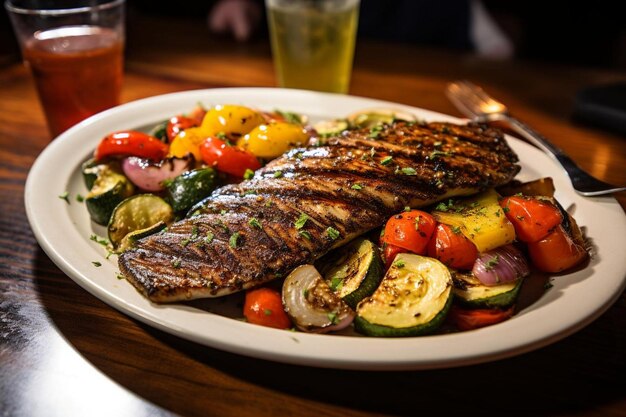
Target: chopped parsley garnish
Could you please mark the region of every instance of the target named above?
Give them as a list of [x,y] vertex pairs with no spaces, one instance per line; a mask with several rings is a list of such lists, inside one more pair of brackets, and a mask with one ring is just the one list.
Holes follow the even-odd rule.
[[356,183],[351,186],[351,189],[356,190],[360,190],[364,187],[361,185]]
[[64,200],[65,200],[67,204],[70,204],[69,197],[69,195],[68,191],[66,191],[64,192],[57,197]]
[[103,246],[107,246],[109,242],[108,241],[107,239],[100,238],[100,237],[94,234],[92,234],[89,239]]
[[405,266],[405,262],[401,260],[397,261],[396,260],[393,264],[393,266],[397,267],[398,268],[403,268]]
[[235,248],[238,246],[240,234],[239,232],[236,232],[232,234],[229,239],[229,245],[231,248]]
[[116,278],[119,280],[125,279],[125,276],[119,273],[117,275],[116,273]]
[[492,270],[498,265],[499,261],[499,255],[496,255],[488,261],[487,262],[485,266],[485,269],[488,271]]
[[507,207],[503,207],[502,209],[504,213],[507,213],[511,210]]
[[213,241],[214,237],[214,233],[210,231],[208,231],[204,240],[207,243],[211,243]]
[[246,169],[244,173],[244,179],[248,180],[253,178],[255,174],[254,175],[254,171],[250,169]]
[[327,316],[330,321],[333,325],[337,323],[337,313],[335,312],[331,312],[327,314]]
[[265,309],[264,310],[263,309],[264,315],[268,316],[272,314],[273,313],[271,309]]
[[101,262],[96,261],[92,261],[92,264],[96,267],[100,267],[102,266]]
[[179,259],[176,259],[172,260],[172,266],[175,268],[179,268],[181,264],[181,260]]
[[76,201],[81,203],[84,202],[84,198],[81,194],[77,194],[75,198],[76,198]]
[[435,150],[431,152],[429,156],[429,159],[433,160],[442,156],[447,156],[450,154],[447,152],[436,150]]
[[378,138],[383,129],[384,128],[380,125],[377,125],[370,128],[370,131],[368,135],[369,138]]
[[417,174],[416,170],[414,168],[410,167],[403,167],[405,168],[401,168],[401,172],[405,175],[407,175],[412,176]]
[[283,173],[282,171],[275,171],[273,175],[274,178],[278,178],[282,177]]
[[411,207],[409,206],[405,206],[403,210],[405,212],[409,212],[411,209]]
[[329,238],[333,240],[335,240],[340,237],[340,232],[332,227],[328,227],[326,230],[326,233]]
[[300,229],[302,229],[305,225],[309,218],[309,216],[304,213],[301,213],[300,217],[298,218],[294,224],[294,227],[299,230]]
[[343,286],[344,282],[343,278],[339,277],[340,276],[336,276],[332,278],[329,286],[333,291],[337,291],[341,289]]
[[267,202],[266,200],[265,207],[271,207],[272,203],[271,199],[270,201],[269,199]]
[[454,226],[456,227],[452,227],[452,229],[453,233],[458,234],[462,233],[461,232],[461,230],[460,226]]
[[303,292],[303,296],[306,298],[308,298],[309,291],[308,289],[304,289]]
[[192,228],[191,234],[190,238],[192,239],[196,239],[198,235],[198,230],[199,230],[197,225],[194,225]]
[[308,231],[304,230],[299,230],[298,234],[308,240],[311,240],[311,235]]
[[476,227],[472,230],[474,230],[474,232],[478,233],[479,232],[481,228],[480,227]]
[[187,238],[185,239],[180,242],[180,244],[182,247],[186,247],[191,241],[191,238]]
[[392,162],[393,158],[392,156],[385,156],[380,162],[381,164],[386,166]]
[[445,202],[440,202],[435,208],[435,210],[439,211],[446,212],[448,211],[448,207]]
[[224,140],[227,139],[226,133],[222,131],[220,132],[218,132],[215,136],[220,139]]
[[284,118],[288,123],[301,124],[302,124],[302,120],[300,115],[292,112],[283,111],[279,110],[275,110],[275,114],[276,113]]
[[249,225],[253,227],[258,229],[262,229],[262,226],[258,219],[254,218],[251,218],[248,222]]
[[546,281],[544,285],[544,289],[548,290],[549,289],[553,287],[555,285],[553,285],[551,280],[547,280],[549,281]]

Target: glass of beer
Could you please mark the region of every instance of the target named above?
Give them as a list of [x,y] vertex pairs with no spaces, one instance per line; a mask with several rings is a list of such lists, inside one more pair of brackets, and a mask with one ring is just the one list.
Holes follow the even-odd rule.
[[358,19],[359,0],[266,0],[266,4],[274,63],[279,85],[283,87],[342,93],[348,93],[353,59]]
[[124,0],[47,1],[7,0],[4,5],[9,14],[22,51],[23,58],[33,75],[50,131],[53,137],[58,135],[80,121],[96,113],[119,104],[123,72],[124,16]]

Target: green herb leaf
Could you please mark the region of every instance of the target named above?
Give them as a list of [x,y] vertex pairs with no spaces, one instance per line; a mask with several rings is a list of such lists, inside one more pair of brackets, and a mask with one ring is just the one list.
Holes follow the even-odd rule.
[[405,266],[405,262],[401,260],[400,260],[393,262],[393,266],[397,267],[398,268],[403,268]]
[[100,267],[102,266],[101,262],[96,261],[92,261],[92,264],[96,267]]
[[275,171],[273,175],[274,178],[278,178],[282,177],[283,173],[282,171]]
[[198,235],[198,230],[199,230],[197,225],[193,225],[190,238],[192,239],[196,239]]
[[485,269],[488,271],[492,270],[498,265],[499,261],[499,255],[495,255],[494,257],[488,260],[485,266]]
[[326,230],[326,233],[329,238],[333,240],[335,240],[340,237],[340,232],[332,227],[328,227]]
[[262,226],[258,219],[254,218],[251,218],[248,222],[249,225],[258,229],[262,229]]
[[229,245],[231,248],[235,248],[238,246],[240,234],[239,232],[236,232],[232,234],[229,239]]
[[204,240],[207,244],[211,243],[213,241],[214,237],[214,233],[210,231],[208,231]]
[[308,231],[304,230],[299,230],[298,234],[308,240],[311,240],[311,235]]
[[361,185],[356,183],[351,186],[351,189],[356,190],[360,190],[364,187]]
[[383,165],[388,165],[392,162],[393,158],[392,156],[386,156],[379,162]]
[[101,238],[98,236],[94,234],[92,234],[89,239],[101,245],[106,247],[109,243],[110,242],[106,239]]
[[283,111],[279,110],[275,110],[275,114],[276,113],[281,116],[289,123],[298,124],[303,124],[302,119],[300,115],[292,112]]
[[75,198],[76,198],[76,201],[80,203],[84,202],[84,198],[81,194],[77,194]]
[[453,233],[458,234],[462,233],[461,232],[461,230],[460,226],[454,226],[456,227],[452,227],[452,229]]
[[401,172],[405,175],[413,176],[417,174],[416,170],[414,168],[410,167],[403,167],[405,168],[401,168]]
[[67,204],[70,204],[69,197],[69,195],[68,191],[66,191],[64,192],[57,197],[64,200],[65,200]]
[[223,140],[227,139],[226,133],[222,131],[220,132],[218,132],[215,136],[220,139]]
[[181,260],[179,259],[175,259],[171,261],[173,262],[171,263],[174,268],[179,268],[181,264]]
[[431,152],[429,156],[429,159],[434,160],[442,156],[448,156],[449,154],[448,152],[438,151],[440,150],[435,150]]
[[119,273],[117,275],[116,273],[116,278],[119,280],[125,279],[125,276]]
[[327,314],[327,316],[330,321],[333,325],[337,323],[337,313],[333,312],[331,312]]
[[338,276],[336,276],[332,278],[329,286],[333,291],[337,291],[341,289],[342,288],[344,283],[344,279]]
[[294,224],[295,228],[299,230],[300,229],[302,229],[305,225],[309,218],[309,217],[307,214],[303,213],[302,212],[299,218],[298,218]]
[[255,174],[253,170],[249,169],[246,169],[244,173],[244,179],[248,180],[253,178]]
[[403,210],[405,212],[409,212],[411,209],[411,207],[409,206],[405,206]]
[[265,309],[263,310],[264,314],[264,315],[269,316],[273,313],[271,309]]

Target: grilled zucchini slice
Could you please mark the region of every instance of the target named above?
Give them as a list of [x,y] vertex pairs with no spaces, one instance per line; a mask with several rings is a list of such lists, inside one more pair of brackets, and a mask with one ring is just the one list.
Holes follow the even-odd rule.
[[[86,196],[85,203],[92,220],[97,223],[103,225],[107,224],[115,207],[122,201],[133,194],[134,190],[134,186],[125,176],[109,165],[104,164],[91,167],[95,170],[96,175],[89,192]],[[83,169],[85,181],[88,186],[92,179],[93,172],[89,172],[86,176]]]
[[116,251],[120,252],[129,248],[139,239],[163,229],[164,225],[169,224],[174,218],[174,213],[171,206],[161,198],[152,194],[141,194],[127,198],[115,208],[108,225],[108,236],[111,243]]
[[332,290],[354,310],[362,299],[372,294],[380,284],[383,274],[383,265],[379,250],[372,242],[361,238],[355,240],[349,244],[337,250],[320,261],[322,274]]
[[492,286],[485,286],[475,277],[470,273],[453,273],[453,279],[455,299],[460,305],[471,308],[497,308],[506,309],[516,302],[519,292],[523,282],[523,278],[503,284]]
[[214,169],[210,168],[203,168],[186,172],[165,183],[167,200],[171,203],[172,207],[175,212],[187,211],[192,206],[206,197],[214,190],[216,174]]
[[379,287],[371,296],[364,299],[357,305],[357,316],[355,320],[355,329],[361,333],[371,336],[393,337],[418,336],[434,332],[444,321],[453,299],[451,274],[446,266],[435,259],[412,254],[397,254],[394,262],[383,279]]

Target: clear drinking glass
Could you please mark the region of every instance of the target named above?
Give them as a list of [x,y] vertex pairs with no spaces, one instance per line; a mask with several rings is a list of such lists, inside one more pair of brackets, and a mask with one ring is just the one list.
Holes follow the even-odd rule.
[[273,57],[279,86],[342,93],[348,92],[352,67],[358,19],[359,0],[266,0],[266,4],[271,40]]
[[55,136],[82,120],[96,113],[119,104],[123,73],[124,19],[124,0],[46,1],[6,0],[5,7],[9,14],[22,51],[23,58],[33,75],[51,134]]

